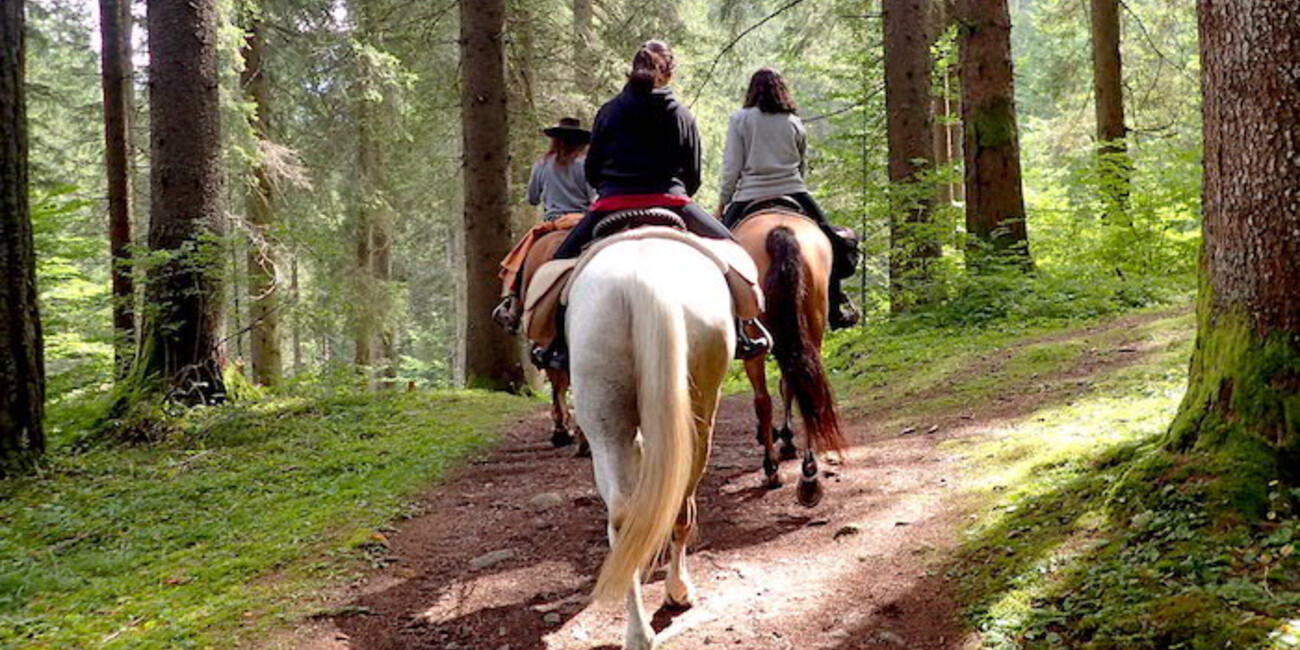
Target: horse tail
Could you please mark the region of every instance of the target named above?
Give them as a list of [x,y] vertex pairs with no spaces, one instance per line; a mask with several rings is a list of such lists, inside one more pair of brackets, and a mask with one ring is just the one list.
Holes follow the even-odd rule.
[[830,384],[818,349],[809,338],[809,322],[803,306],[807,293],[802,251],[794,232],[786,226],[778,226],[770,231],[766,240],[766,248],[771,264],[763,280],[763,290],[766,297],[766,313],[773,340],[772,353],[797,404],[810,441],[822,450],[842,450],[845,444]]
[[643,446],[635,489],[613,513],[614,536],[613,545],[599,575],[593,594],[596,601],[622,598],[631,586],[638,570],[647,566],[669,542],[689,485],[693,461],[695,428],[690,395],[687,363],[688,345],[683,307],[671,298],[671,289],[657,287],[653,276],[640,274],[627,292],[627,303],[632,315],[632,345],[637,383],[637,402]]

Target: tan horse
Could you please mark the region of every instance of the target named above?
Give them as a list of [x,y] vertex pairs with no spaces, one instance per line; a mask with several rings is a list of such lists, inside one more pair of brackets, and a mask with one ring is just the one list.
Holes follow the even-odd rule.
[[[551,412],[554,424],[551,441],[554,446],[561,447],[574,443],[575,436],[579,445],[578,456],[585,457],[591,455],[588,443],[581,430],[573,421],[572,408],[567,404],[566,397],[570,383],[569,372],[547,368],[545,373],[552,388],[552,403]],[[569,230],[561,230],[546,234],[538,239],[529,251],[522,268],[522,285],[525,291],[539,267],[552,259],[554,253],[568,234]]]
[[[817,504],[822,496],[816,453],[843,449],[844,443],[834,399],[820,353],[828,315],[828,280],[832,267],[832,245],[816,223],[804,216],[781,210],[767,210],[749,217],[734,230],[735,236],[757,264],[767,304],[762,319],[774,339],[772,351],[781,372],[781,391],[785,407],[783,427],[776,435],[773,430],[773,404],[767,386],[764,358],[746,361],[746,371],[754,391],[754,406],[758,421],[758,439],[765,449],[764,468],[768,487],[780,487],[779,460],[797,458],[791,427],[792,401],[798,404],[806,436],[806,450],[798,493],[799,503],[810,507]],[[774,448],[774,439],[778,434],[783,440],[780,457]]]

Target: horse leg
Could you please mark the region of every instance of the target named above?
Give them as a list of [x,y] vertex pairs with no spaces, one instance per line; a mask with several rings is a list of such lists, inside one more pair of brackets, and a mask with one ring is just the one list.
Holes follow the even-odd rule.
[[553,429],[551,437],[552,445],[557,448],[565,447],[573,443],[573,438],[569,431],[568,422],[568,410],[565,397],[568,386],[568,373],[547,368],[546,374],[552,390],[551,412],[553,423]]
[[[633,437],[636,431],[634,427],[628,435],[620,430],[607,429],[592,438],[593,463],[597,489],[606,504],[608,520],[607,532],[610,548],[615,546],[622,517],[621,513],[625,501],[635,487],[641,456],[640,443]],[[641,583],[641,573],[638,569],[626,596],[627,623],[624,650],[652,650],[654,643],[654,633],[643,605]],[[611,433],[617,435],[616,439],[608,439]]]
[[820,475],[817,460],[811,444],[806,452],[801,471],[801,476],[797,492],[798,503],[806,507],[814,507],[820,502],[823,496],[823,490],[820,480]]
[[772,399],[767,387],[764,358],[746,360],[745,369],[754,393],[754,408],[758,423],[757,437],[764,450],[763,467],[765,475],[765,485],[770,489],[780,488],[782,484],[779,471],[780,460],[774,448],[774,436],[772,424]]
[[[581,427],[575,420],[572,406],[566,402],[564,405],[564,413],[566,426],[576,439],[579,447],[574,457],[581,458],[591,458],[591,449],[586,437],[583,432]],[[566,394],[570,383],[570,376],[567,372],[561,371],[556,371],[565,387]]]
[[797,449],[793,442],[794,436],[792,425],[793,406],[791,389],[788,382],[783,377],[780,383],[781,393],[783,401],[784,411],[783,424],[779,432],[782,443],[779,456],[782,461],[789,460],[794,460],[798,458]]
[[711,448],[711,441],[717,405],[717,395],[698,395],[693,392],[693,410],[697,427],[691,477],[686,496],[679,511],[670,546],[670,560],[665,581],[667,607],[679,609],[688,609],[694,605],[696,594],[685,561],[688,545],[694,533],[697,521],[697,510],[696,495],[699,484],[707,467]]

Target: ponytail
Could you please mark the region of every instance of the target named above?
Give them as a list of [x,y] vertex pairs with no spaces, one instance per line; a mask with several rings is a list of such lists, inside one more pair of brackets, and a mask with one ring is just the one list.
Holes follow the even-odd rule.
[[633,58],[631,70],[628,75],[629,86],[634,90],[640,92],[647,92],[671,78],[675,65],[674,56],[667,43],[657,40],[651,40],[642,45]]

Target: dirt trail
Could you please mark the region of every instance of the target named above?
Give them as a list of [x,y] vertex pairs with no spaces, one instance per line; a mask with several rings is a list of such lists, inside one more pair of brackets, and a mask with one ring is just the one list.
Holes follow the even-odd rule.
[[[971,504],[958,487],[958,461],[938,446],[944,440],[983,433],[1004,418],[1026,413],[1046,400],[1083,392],[1076,381],[1063,381],[1048,389],[997,404],[985,414],[935,417],[939,432],[903,435],[874,424],[906,412],[907,404],[881,409],[848,424],[853,446],[844,465],[828,466],[827,495],[819,507],[807,510],[795,504],[796,462],[782,465],[787,487],[772,492],[761,489],[760,453],[753,437],[753,418],[747,394],[727,399],[720,410],[713,455],[699,500],[700,534],[688,560],[700,597],[696,607],[673,618],[662,612],[655,616],[661,645],[668,648],[821,649],[890,648],[955,650],[971,646],[942,567]],[[461,470],[427,496],[429,513],[403,523],[390,538],[389,564],[342,594],[336,615],[298,630],[292,645],[304,650],[562,650],[620,648],[624,622],[621,607],[587,608],[585,599],[606,549],[604,509],[594,489],[589,462],[548,446],[548,422],[541,413],[517,424],[489,457]],[[1092,351],[1062,377],[1097,375],[1137,360],[1107,349]],[[1081,339],[1118,331],[1168,313],[1118,320],[1103,328],[1075,331]],[[646,607],[653,609],[663,601],[661,574],[646,588]]]

